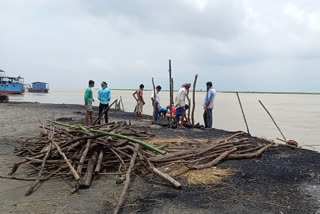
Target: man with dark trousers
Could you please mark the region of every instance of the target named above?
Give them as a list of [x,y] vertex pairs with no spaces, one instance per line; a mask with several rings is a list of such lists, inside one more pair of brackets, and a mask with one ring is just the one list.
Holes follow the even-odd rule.
[[212,111],[214,106],[214,99],[216,94],[216,90],[214,88],[211,81],[206,83],[207,91],[204,103],[204,112],[203,116],[204,120],[205,128],[212,128],[213,119],[213,115]]
[[[108,108],[110,99],[111,99],[111,92],[109,88],[108,89],[107,84],[106,82],[102,82],[101,85],[101,87],[98,92],[98,100],[100,101],[99,110],[99,116],[101,115],[104,110]],[[105,123],[108,123],[108,111],[106,111],[105,114]]]

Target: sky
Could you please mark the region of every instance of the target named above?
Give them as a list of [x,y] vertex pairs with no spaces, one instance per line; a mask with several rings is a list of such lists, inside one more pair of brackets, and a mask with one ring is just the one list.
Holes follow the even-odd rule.
[[148,90],[152,87],[152,76],[156,85],[161,85],[163,89],[168,89],[169,82],[168,71],[168,60],[172,59],[172,73],[175,89],[185,82],[193,83],[195,74],[199,75],[196,89],[205,89],[205,83],[210,80],[218,91],[269,91],[292,92],[320,92],[320,1],[308,0],[191,0],[74,0],[0,0],[0,69],[10,76],[20,75],[25,78],[25,83],[36,81],[44,81],[49,83],[51,88],[85,88],[89,79],[93,79],[98,87],[102,81],[106,81],[111,89],[133,89],[143,83]]

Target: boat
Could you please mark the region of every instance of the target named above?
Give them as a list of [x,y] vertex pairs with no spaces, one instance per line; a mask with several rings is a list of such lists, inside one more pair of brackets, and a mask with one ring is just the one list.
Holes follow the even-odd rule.
[[31,82],[31,87],[28,88],[28,92],[33,93],[48,93],[49,91],[49,84],[44,82],[33,82],[32,84]]
[[25,90],[24,89],[24,78],[20,76],[16,77],[10,77],[5,75],[5,71],[1,70],[0,71],[0,93],[5,94],[23,94]]

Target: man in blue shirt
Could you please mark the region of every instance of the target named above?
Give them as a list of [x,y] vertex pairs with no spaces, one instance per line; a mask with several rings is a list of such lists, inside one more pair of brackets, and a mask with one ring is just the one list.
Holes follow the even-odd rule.
[[207,91],[204,103],[204,112],[203,116],[205,125],[205,128],[212,128],[213,119],[212,115],[212,111],[214,106],[214,100],[216,93],[216,91],[212,85],[212,82],[208,82],[206,83]]
[[[100,101],[99,110],[99,116],[101,115],[104,110],[108,108],[110,99],[111,99],[111,92],[109,88],[107,88],[107,84],[106,82],[102,82],[101,85],[101,87],[98,92],[98,100]],[[105,123],[108,123],[108,109],[105,113]]]

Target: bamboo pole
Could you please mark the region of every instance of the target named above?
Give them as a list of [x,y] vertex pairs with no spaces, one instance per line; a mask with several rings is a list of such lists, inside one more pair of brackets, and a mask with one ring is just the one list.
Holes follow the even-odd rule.
[[192,114],[192,126],[194,127],[195,120],[194,119],[195,104],[195,99],[196,85],[197,80],[198,76],[198,74],[196,74],[195,77],[193,87],[193,99]]
[[268,114],[277,128],[285,141],[287,141],[287,140],[279,127],[273,118],[270,113],[259,99],[259,102]]
[[[159,149],[143,141],[129,137],[123,135],[117,134],[110,132],[100,130],[96,130],[91,128],[84,127],[87,128],[85,129],[91,132],[102,134],[110,136],[119,137],[117,138],[125,139],[132,142],[137,143],[143,146],[161,154],[165,154],[165,151]],[[71,128],[80,129],[79,125],[71,125],[55,121],[48,120],[51,122],[55,124]]]
[[236,93],[239,103],[242,113],[245,123],[247,129],[247,133],[250,134],[250,133],[247,122],[246,118],[242,105],[238,92],[236,92]]
[[173,123],[172,119],[173,115],[172,117],[173,114],[172,113],[173,99],[173,78],[171,78],[171,85],[170,100],[170,121],[169,119],[170,123],[170,128],[172,128],[172,121]]
[[170,86],[169,91],[170,101],[169,99],[170,107],[170,121],[169,119],[170,128],[172,128],[172,119],[171,121],[172,116],[172,112],[173,98],[172,99],[173,93],[173,85],[172,72],[171,65],[171,61],[169,58],[169,84]]
[[156,105],[156,91],[155,93],[156,88],[155,90],[154,78],[152,77],[153,92],[153,96],[154,94],[153,99],[153,120],[152,124],[155,124],[156,123],[155,119]]
[[189,107],[188,110],[188,118],[187,119],[189,124],[190,122],[190,116],[191,110],[190,112],[191,105],[191,101],[189,95],[189,89],[187,92],[187,96],[186,94],[187,98]]
[[126,111],[124,109],[123,100],[122,102],[122,97],[120,95],[120,100],[122,107],[123,111]]

